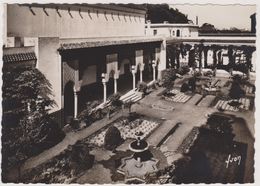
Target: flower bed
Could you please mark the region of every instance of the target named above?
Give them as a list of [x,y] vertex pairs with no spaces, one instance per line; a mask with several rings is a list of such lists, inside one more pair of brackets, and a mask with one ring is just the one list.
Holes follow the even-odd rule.
[[238,101],[239,105],[237,106],[232,106],[232,100],[226,101],[228,100],[218,100],[218,101],[214,107],[218,109],[233,111],[238,112],[236,111],[243,110],[249,110],[250,106],[250,99],[246,98],[240,98]]
[[139,116],[138,117],[131,121],[128,120],[130,119],[126,117],[122,117],[112,123],[105,128],[102,129],[96,133],[90,136],[87,140],[88,143],[93,144],[100,147],[104,145],[104,139],[107,129],[108,131],[108,126],[112,125],[118,128],[121,134],[121,136],[124,140],[129,139],[135,139],[136,137],[136,132],[140,132],[139,131],[143,133],[144,138],[148,136],[159,124],[160,122],[150,118]]
[[163,95],[163,98],[168,101],[178,102],[180,103],[184,103],[188,101],[191,97],[191,96],[179,91],[180,90],[173,89]]
[[71,183],[75,179],[81,175],[85,171],[93,166],[94,160],[94,156],[89,153],[90,148],[88,144],[87,144],[82,141],[78,141],[75,145],[71,146],[60,154],[47,162],[38,166],[27,173],[21,178],[21,182],[26,183],[43,183],[47,184],[54,183]]

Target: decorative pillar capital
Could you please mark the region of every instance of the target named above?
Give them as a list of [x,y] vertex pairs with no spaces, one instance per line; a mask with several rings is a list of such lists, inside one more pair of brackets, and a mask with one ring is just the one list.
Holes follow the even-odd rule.
[[134,74],[136,73],[136,68],[133,64],[131,67],[131,71],[133,75]]

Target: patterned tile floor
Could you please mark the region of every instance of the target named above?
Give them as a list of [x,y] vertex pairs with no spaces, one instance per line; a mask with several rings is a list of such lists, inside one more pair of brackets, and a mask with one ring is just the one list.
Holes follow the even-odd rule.
[[188,101],[191,97],[190,95],[186,95],[186,94],[179,91],[175,89],[174,89],[169,92],[175,94],[175,96],[167,97],[166,96],[164,97],[165,99],[166,100],[175,102],[184,103]]
[[250,99],[246,98],[240,98],[239,100],[239,104],[240,103],[242,104],[238,107],[235,107],[228,104],[229,101],[223,100],[219,100],[214,107],[214,108],[226,110],[238,112],[236,111],[239,111],[239,109],[245,110],[249,110],[250,104]]
[[[143,132],[144,135],[143,136],[145,137],[149,135],[159,124],[159,122],[147,120],[145,119],[137,119],[132,122],[131,122],[126,125],[125,126],[124,121],[123,119],[113,124],[114,126],[118,128],[121,134],[121,136],[124,140],[127,139],[135,139],[136,137],[135,133],[140,131]],[[93,135],[88,139],[89,143],[96,145],[100,147],[103,146],[104,142],[104,138],[107,130],[107,128],[103,130],[102,130],[97,134]]]

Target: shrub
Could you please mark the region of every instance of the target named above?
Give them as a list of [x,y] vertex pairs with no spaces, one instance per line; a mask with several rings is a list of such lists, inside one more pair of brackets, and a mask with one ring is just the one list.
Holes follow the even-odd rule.
[[134,102],[130,100],[130,101],[125,102],[124,105],[125,108],[128,108],[129,113],[131,113],[131,108],[134,103]]
[[189,89],[189,85],[187,83],[183,83],[181,87],[181,90],[179,91],[183,92],[187,92]]
[[122,106],[123,103],[122,102],[120,99],[121,95],[120,93],[114,93],[116,94],[111,95],[109,99],[111,103],[112,106],[118,107]]
[[118,145],[120,145],[123,139],[122,139],[119,129],[114,126],[110,126],[106,132],[104,140],[104,145],[105,149],[110,150],[115,150]]
[[180,67],[180,69],[178,69],[177,73],[181,75],[185,75],[186,74],[190,71],[189,66],[185,65],[185,66]]
[[86,103],[84,109],[79,113],[78,118],[80,120],[84,120],[90,116],[90,115],[93,111],[93,109],[97,107],[100,103],[99,101],[90,101]]
[[196,88],[196,78],[195,77],[191,77],[190,79],[189,77],[188,84],[188,85],[191,91],[194,92]]
[[162,86],[168,89],[172,89],[174,84],[175,79],[177,78],[176,73],[177,72],[173,69],[167,69],[164,74],[162,78]]
[[194,77],[198,77],[202,76],[202,73],[198,71],[195,71],[194,73]]
[[239,99],[245,95],[245,91],[241,88],[238,82],[234,81],[231,86],[229,94],[229,97],[232,99]]
[[242,83],[242,76],[237,74],[232,77],[233,81],[233,82]]
[[139,82],[137,86],[139,91],[143,93],[143,94],[147,94],[148,87],[146,83],[144,82]]
[[213,72],[209,70],[205,72],[204,75],[205,76],[213,76]]
[[88,145],[82,142],[78,142],[70,148],[68,148],[69,150],[68,155],[70,160],[70,166],[72,170],[73,168],[76,172],[77,173],[81,170],[85,170],[90,168],[93,166],[94,160],[94,156],[89,154],[89,149]]

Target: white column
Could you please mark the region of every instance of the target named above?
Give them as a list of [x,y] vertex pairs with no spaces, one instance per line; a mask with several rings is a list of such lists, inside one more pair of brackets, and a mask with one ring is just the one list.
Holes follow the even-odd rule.
[[103,102],[106,103],[107,97],[107,93],[106,82],[102,80],[103,86]]
[[136,73],[132,72],[133,78],[133,89],[134,91],[136,87],[135,86],[136,83],[135,80],[136,82],[135,78],[135,74]]
[[114,92],[116,95],[117,91],[117,80],[118,79],[114,78]]
[[78,113],[78,96],[76,91],[74,91],[74,117],[76,120]]
[[143,73],[142,75],[143,71],[144,70],[140,70],[140,82],[143,82],[143,75],[142,77]]
[[133,76],[133,90],[135,90],[136,86],[135,73],[136,75],[136,68],[133,64],[131,67],[131,71]]
[[156,81],[156,65],[154,60],[152,65],[153,69],[153,81]]
[[[161,79],[162,77],[161,72],[166,69],[166,39],[164,36],[163,42],[161,44],[160,48],[156,49],[159,50],[156,52],[159,52],[159,56],[158,71],[158,77],[156,78]],[[156,60],[158,59],[157,57]]]

